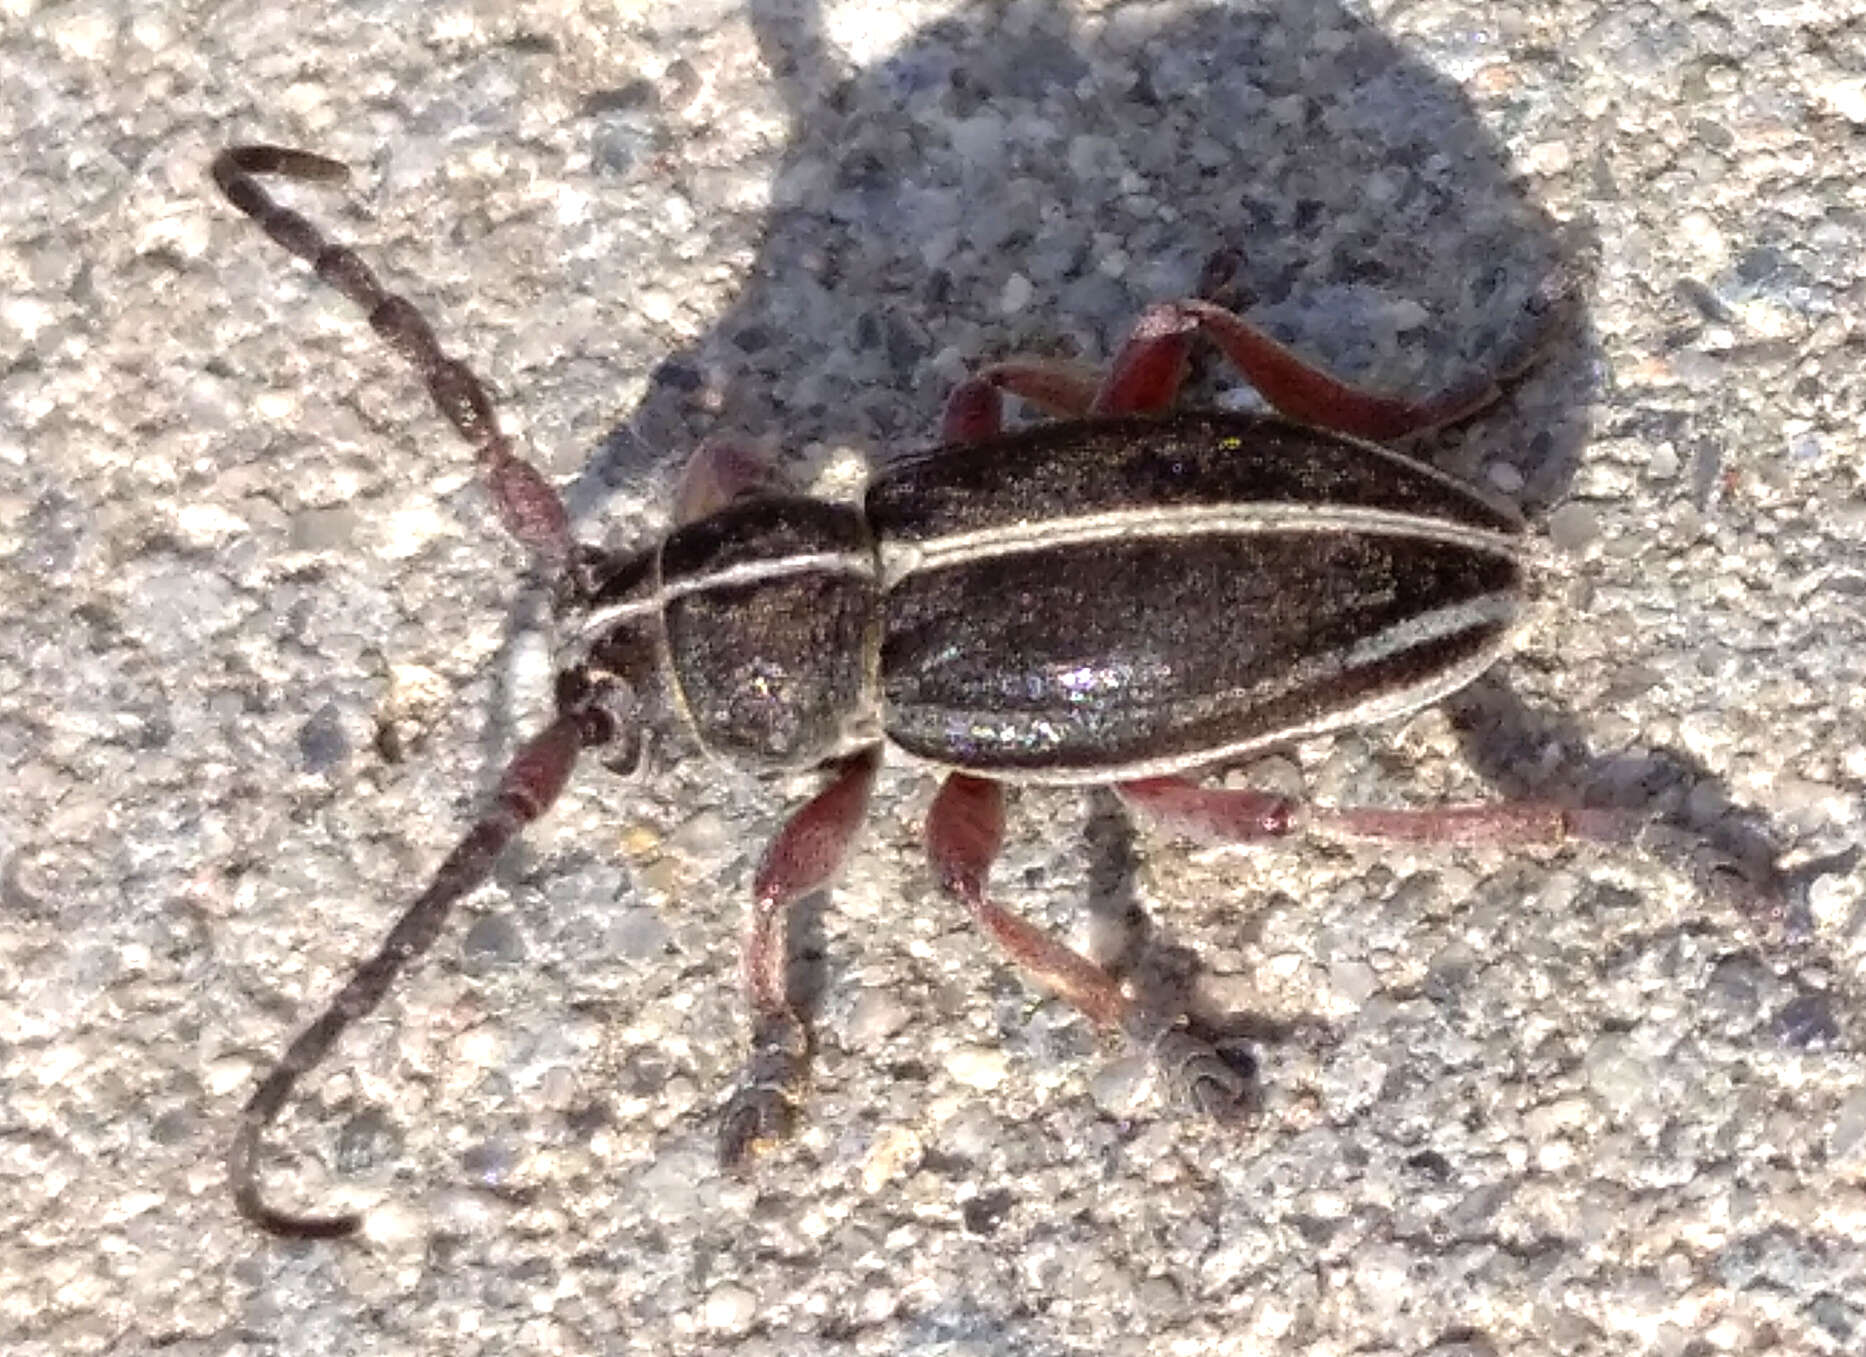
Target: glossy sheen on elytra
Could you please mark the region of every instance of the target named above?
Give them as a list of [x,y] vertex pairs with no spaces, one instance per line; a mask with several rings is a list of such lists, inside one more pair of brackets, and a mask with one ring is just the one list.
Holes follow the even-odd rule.
[[882,721],[890,740],[940,764],[1021,780],[1088,781],[1175,771],[1289,737],[1404,713],[1446,694],[1495,660],[1519,614],[1518,521],[1457,482],[1400,455],[1262,416],[1201,414],[1045,426],[893,465],[870,487],[865,512],[880,544],[883,582]]

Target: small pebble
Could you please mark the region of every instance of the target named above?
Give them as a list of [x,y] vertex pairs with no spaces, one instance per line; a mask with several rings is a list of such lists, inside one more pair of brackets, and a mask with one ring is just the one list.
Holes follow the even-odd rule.
[[293,550],[306,551],[339,550],[350,544],[358,522],[357,510],[347,505],[334,508],[318,508],[303,510],[292,518],[290,530],[290,544]]
[[705,1299],[703,1316],[705,1327],[717,1333],[743,1333],[749,1330],[757,1312],[757,1301],[755,1295],[744,1287],[728,1283],[715,1288]]
[[1608,1105],[1621,1109],[1645,1100],[1651,1087],[1654,1073],[1649,1063],[1636,1054],[1632,1043],[1623,1035],[1611,1034],[1596,1040],[1585,1055],[1584,1066],[1589,1088]]
[[1143,1056],[1128,1055],[1104,1064],[1089,1080],[1089,1093],[1096,1106],[1106,1115],[1117,1118],[1130,1118],[1145,1102],[1150,1082],[1150,1064]]
[[1586,505],[1570,502],[1559,507],[1548,516],[1547,526],[1550,539],[1561,550],[1571,553],[1579,552],[1598,538],[1600,531],[1598,520],[1593,510]]
[[870,1146],[862,1167],[862,1179],[864,1190],[871,1194],[911,1169],[922,1158],[923,1146],[918,1135],[906,1127],[895,1127],[881,1132]]
[[717,812],[708,810],[693,815],[675,831],[670,840],[671,845],[687,858],[704,860],[714,858],[725,841],[726,831],[724,822]]
[[409,1243],[423,1237],[423,1219],[414,1209],[391,1200],[369,1210],[363,1215],[362,1236],[372,1244],[388,1247]]
[[509,966],[522,962],[526,954],[524,940],[518,928],[508,916],[500,914],[482,916],[471,925],[461,943],[463,963],[469,973],[480,974],[495,966]]
[[1833,77],[1818,84],[1812,91],[1819,104],[1855,125],[1866,125],[1866,78],[1855,75]]
[[1332,988],[1345,999],[1356,1004],[1363,1002],[1378,990],[1379,983],[1378,974],[1369,966],[1361,961],[1342,961],[1333,964],[1329,969],[1329,977]]
[[660,848],[662,841],[661,837],[652,827],[642,824],[635,824],[624,829],[620,837],[620,841],[623,852],[629,857],[638,858],[649,856]]
[[874,989],[864,993],[857,1002],[848,1020],[847,1035],[852,1045],[862,1048],[874,1048],[905,1027],[912,1018],[912,1010],[887,990]]
[[1521,490],[1525,483],[1521,470],[1512,463],[1501,461],[1489,463],[1486,469],[1487,480],[1500,492],[1513,495]]
[[1790,1001],[1777,1015],[1772,1028],[1782,1044],[1798,1049],[1820,1049],[1832,1044],[1839,1036],[1839,1022],[1835,1016],[1831,997],[1821,992],[1807,992]]
[[1836,1161],[1852,1161],[1858,1164],[1866,1164],[1866,1089],[1860,1089],[1849,1095],[1835,1115],[1828,1137],[1829,1155]]
[[650,961],[665,954],[672,937],[671,931],[656,910],[645,907],[634,907],[623,910],[615,917],[606,931],[607,951],[612,955],[636,962]]
[[974,1046],[963,1046],[955,1049],[947,1056],[945,1064],[948,1072],[959,1083],[978,1090],[989,1090],[998,1087],[1007,1073],[1008,1063],[1003,1052],[989,1048]]

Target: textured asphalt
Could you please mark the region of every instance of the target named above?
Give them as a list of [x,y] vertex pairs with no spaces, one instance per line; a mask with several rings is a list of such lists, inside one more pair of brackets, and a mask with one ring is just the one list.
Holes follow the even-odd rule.
[[[283,0],[267,6],[12,1],[0,13],[0,1142],[0,1352],[50,1354],[1302,1354],[1569,1355],[1858,1352],[1866,1342],[1866,884],[1860,862],[1866,766],[1866,377],[1866,8],[1845,4],[1360,4],[546,3]],[[734,950],[753,863],[807,779],[766,780],[674,750],[635,782],[591,767],[403,985],[296,1097],[262,1161],[278,1201],[367,1209],[364,1242],[291,1245],[259,1236],[231,1212],[222,1160],[237,1111],[267,1063],[384,932],[549,708],[547,599],[493,522],[468,456],[357,315],[216,197],[205,171],[217,149],[247,139],[307,146],[355,166],[352,185],[291,196],[425,308],[448,346],[482,373],[591,541],[639,546],[662,527],[682,458],[712,431],[761,442],[793,485],[849,496],[869,463],[931,441],[944,391],[972,365],[1018,351],[1102,361],[1147,302],[1183,295],[1228,251],[1230,299],[1319,362],[1366,385],[1427,397],[1522,354],[1553,279],[1578,298],[1536,369],[1484,418],[1422,450],[1536,519],[1538,620],[1511,661],[1446,710],[1257,761],[1226,776],[1330,802],[1408,805],[1531,793],[1625,810],[1651,825],[1634,846],[1194,850],[1133,829],[1101,794],[1024,792],[994,881],[1004,901],[1174,991],[1256,1057],[1264,1107],[1253,1129],[1207,1125],[1162,1098],[1144,1063],[1023,984],[934,890],[917,837],[934,781],[896,760],[841,884],[803,911],[796,978],[820,1046],[804,1134],[737,1177],[714,1167],[711,1138],[743,1044]],[[1199,399],[1245,400],[1211,364]]]

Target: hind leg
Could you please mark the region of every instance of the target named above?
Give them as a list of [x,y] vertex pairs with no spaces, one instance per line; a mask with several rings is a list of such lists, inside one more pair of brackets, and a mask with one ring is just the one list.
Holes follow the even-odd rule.
[[974,380],[1021,397],[1049,413],[1065,417],[1161,412],[1173,406],[1185,377],[1193,338],[1202,333],[1276,410],[1288,417],[1318,428],[1377,441],[1406,440],[1472,417],[1500,397],[1504,386],[1530,369],[1561,330],[1568,308],[1566,294],[1556,294],[1536,340],[1503,371],[1477,376],[1432,399],[1417,401],[1371,392],[1336,378],[1233,311],[1202,297],[1152,305],[1142,314],[1105,374],[1098,378],[1078,366],[1046,360],[1015,358],[983,368]]

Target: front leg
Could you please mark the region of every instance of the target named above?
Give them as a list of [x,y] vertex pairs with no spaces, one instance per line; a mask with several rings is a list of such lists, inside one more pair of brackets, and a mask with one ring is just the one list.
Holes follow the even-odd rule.
[[742,955],[742,981],[752,1018],[751,1048],[740,1084],[723,1113],[717,1150],[722,1164],[737,1164],[760,1147],[787,1138],[794,1124],[798,1096],[807,1079],[812,1042],[806,1025],[790,1003],[787,984],[789,910],[797,902],[829,885],[863,820],[880,756],[877,746],[838,764],[832,781],[785,824],[767,850],[755,875],[751,910]]

